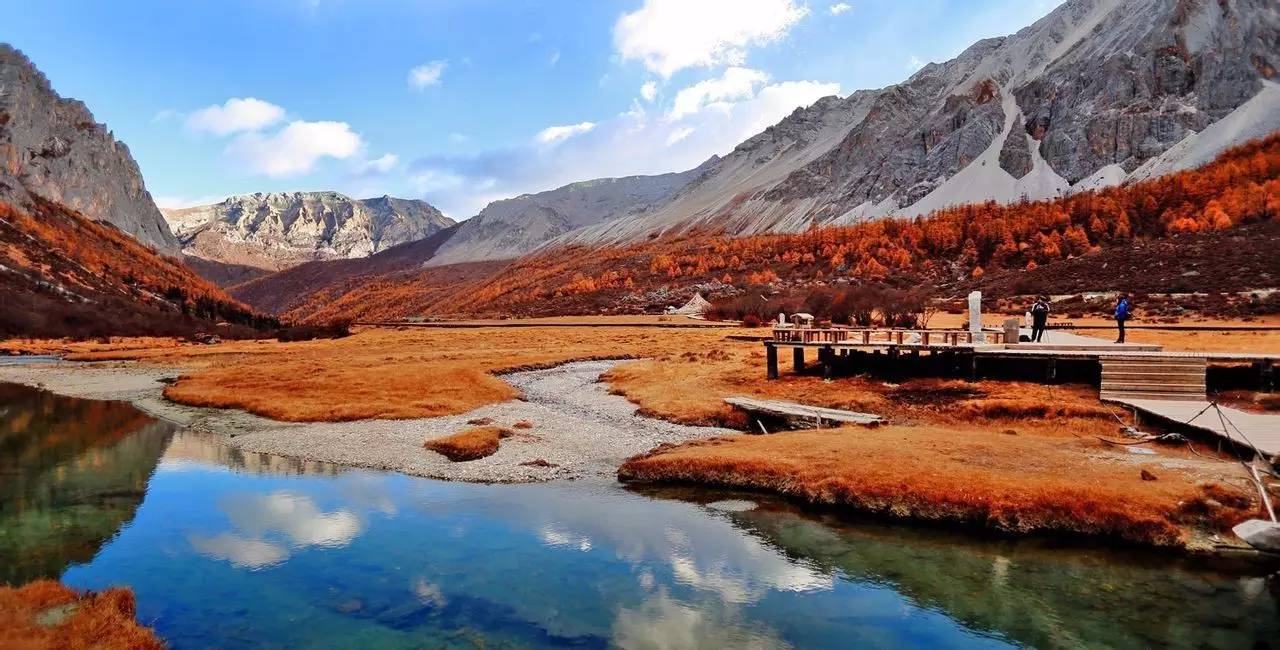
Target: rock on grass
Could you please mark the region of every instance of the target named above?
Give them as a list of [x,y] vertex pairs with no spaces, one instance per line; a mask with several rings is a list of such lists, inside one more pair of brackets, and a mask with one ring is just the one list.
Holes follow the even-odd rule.
[[498,451],[500,440],[511,436],[512,432],[504,428],[491,426],[483,426],[469,429],[439,438],[429,439],[424,443],[424,447],[441,454],[451,461],[458,462],[474,460],[489,456]]

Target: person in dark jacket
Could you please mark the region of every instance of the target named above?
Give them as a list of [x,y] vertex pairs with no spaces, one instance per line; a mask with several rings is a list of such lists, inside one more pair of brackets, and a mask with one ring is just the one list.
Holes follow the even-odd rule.
[[1114,317],[1116,321],[1118,330],[1118,336],[1116,343],[1122,344],[1125,343],[1125,323],[1131,316],[1131,308],[1129,300],[1126,295],[1121,294],[1115,306]]
[[1032,331],[1031,342],[1040,343],[1047,327],[1047,319],[1050,312],[1049,302],[1048,298],[1044,296],[1040,296],[1031,307],[1032,325]]

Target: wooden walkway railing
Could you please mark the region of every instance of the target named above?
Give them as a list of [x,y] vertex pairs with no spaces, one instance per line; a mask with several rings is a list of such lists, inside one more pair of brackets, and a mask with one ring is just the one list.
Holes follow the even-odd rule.
[[[974,344],[974,333],[966,330],[918,329],[856,329],[834,328],[774,328],[773,333],[773,340],[777,342],[790,343],[836,343],[870,345],[947,345],[951,346],[970,345]],[[1001,344],[1005,335],[1001,330],[983,332],[986,343]]]

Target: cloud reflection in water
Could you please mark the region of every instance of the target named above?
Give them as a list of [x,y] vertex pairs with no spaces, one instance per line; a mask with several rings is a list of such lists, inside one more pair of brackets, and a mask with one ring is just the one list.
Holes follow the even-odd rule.
[[224,500],[219,506],[227,515],[236,532],[227,532],[214,536],[191,535],[188,539],[194,549],[207,557],[231,562],[233,566],[259,569],[282,563],[290,557],[289,547],[299,549],[308,547],[333,548],[347,546],[362,530],[360,519],[349,510],[339,509],[329,512],[322,511],[311,497],[287,491],[278,491],[265,494],[237,495]]

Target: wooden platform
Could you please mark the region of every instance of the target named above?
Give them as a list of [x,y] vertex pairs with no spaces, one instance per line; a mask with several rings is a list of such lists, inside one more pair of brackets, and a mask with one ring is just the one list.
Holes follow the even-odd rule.
[[728,404],[752,414],[759,414],[774,418],[785,420],[797,428],[820,428],[827,423],[851,424],[871,426],[887,422],[879,415],[826,408],[775,400],[768,400],[746,397],[730,397],[723,400]]
[[1154,416],[1170,422],[1182,424],[1229,439],[1246,447],[1254,446],[1274,462],[1280,453],[1280,415],[1272,414],[1251,413],[1227,407],[1218,407],[1227,421],[1225,428],[1217,410],[1207,400],[1178,400],[1121,398],[1107,400],[1131,407],[1148,416]]
[[1131,399],[1202,400],[1206,397],[1207,360],[1202,357],[1187,357],[1168,355],[1154,355],[1132,356],[1109,355],[1100,358],[1101,370],[1100,397],[1105,400]]
[[1161,345],[1128,343],[1118,344],[1101,339],[1064,333],[1050,333],[1057,339],[1043,343],[1006,343],[1001,332],[984,332],[982,337],[956,330],[880,330],[833,328],[775,328],[771,339],[765,341],[769,378],[778,378],[778,349],[785,348],[793,349],[797,370],[804,365],[804,350],[817,349],[819,363],[842,351],[885,352],[891,354],[956,354],[987,358],[1096,361],[1112,358],[1141,357],[1170,361],[1180,359],[1211,364],[1251,364],[1263,371],[1280,361],[1280,353],[1212,352],[1190,352],[1164,351]]

